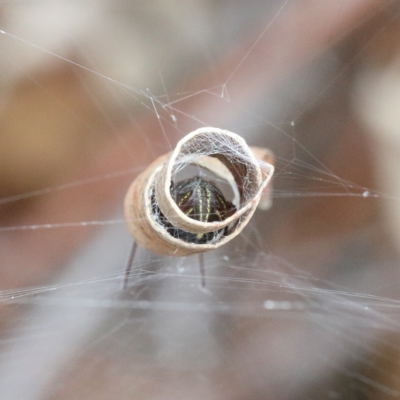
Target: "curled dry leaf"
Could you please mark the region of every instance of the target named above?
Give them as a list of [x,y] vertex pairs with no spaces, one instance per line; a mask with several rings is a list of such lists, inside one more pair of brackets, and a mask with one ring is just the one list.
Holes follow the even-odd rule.
[[[269,150],[257,148],[251,149],[240,136],[229,131],[209,127],[198,129],[181,139],[173,152],[160,157],[138,176],[131,185],[126,196],[124,211],[129,230],[139,245],[158,254],[180,256],[209,251],[220,247],[238,235],[250,220],[261,199],[265,197],[267,186],[273,174],[272,154]],[[177,205],[171,194],[171,187],[178,173],[189,165],[196,166],[208,171],[228,184],[234,193],[235,212],[226,218],[216,222],[198,221],[187,216]],[[160,212],[173,227],[182,231],[198,234],[219,231],[223,232],[217,239],[201,244],[183,240],[170,234],[160,219]]]

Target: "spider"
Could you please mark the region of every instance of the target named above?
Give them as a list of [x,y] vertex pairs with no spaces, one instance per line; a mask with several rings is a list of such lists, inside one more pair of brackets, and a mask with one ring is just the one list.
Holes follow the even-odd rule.
[[[205,180],[199,176],[184,180],[179,182],[171,187],[171,193],[178,207],[190,218],[203,222],[210,222],[222,221],[234,213],[236,209],[234,205],[225,199],[224,195],[221,192],[215,185]],[[205,244],[213,241],[226,231],[226,228],[218,231],[198,234],[187,232],[172,226],[164,217],[163,223],[169,233],[173,236],[185,241],[198,244]]]
[[[203,222],[209,223],[224,220],[233,214],[237,209],[231,202],[227,201],[221,191],[212,183],[199,176],[196,176],[171,185],[171,194],[179,208],[190,218]],[[226,233],[227,227],[219,230],[205,233],[195,233],[187,232],[173,226],[161,212],[155,202],[153,202],[153,211],[158,217],[159,222],[165,227],[168,233],[174,237],[191,243],[204,244],[212,242],[216,240]],[[130,255],[125,273],[124,288],[126,288],[136,249],[136,241],[135,241]],[[202,279],[201,284],[205,288],[205,275],[203,254],[199,253],[200,270]]]

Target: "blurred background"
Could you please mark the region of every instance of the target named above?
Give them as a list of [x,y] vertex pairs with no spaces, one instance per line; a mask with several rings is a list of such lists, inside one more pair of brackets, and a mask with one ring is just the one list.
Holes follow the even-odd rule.
[[[400,397],[400,272],[400,4],[396,1],[321,2],[316,0],[211,1],[207,0],[95,1],[56,1],[5,1],[0,4],[0,398],[4,399],[280,399],[391,399]],[[182,136],[202,126],[216,126],[242,135],[250,145],[270,148],[276,156],[271,210],[257,212],[250,225],[230,245],[206,255],[206,289],[201,288],[197,256],[177,259],[138,250],[128,290],[122,291],[122,279],[132,241],[123,220],[122,203],[129,184],[153,160],[172,149]]]

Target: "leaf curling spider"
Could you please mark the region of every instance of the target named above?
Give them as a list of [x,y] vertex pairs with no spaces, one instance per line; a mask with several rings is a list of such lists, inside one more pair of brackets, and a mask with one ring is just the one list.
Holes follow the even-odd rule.
[[[261,205],[264,210],[271,206],[270,196],[271,188],[267,186],[274,172],[273,155],[268,149],[249,147],[241,136],[223,129],[208,127],[202,127],[188,134],[179,141],[172,152],[161,156],[148,166],[131,184],[125,197],[124,212],[129,231],[135,239],[125,272],[123,288],[126,288],[136,250],[137,244],[157,254],[177,257],[198,254],[203,287],[205,286],[203,253],[221,247],[240,234],[251,218],[257,207]],[[234,193],[232,203],[226,199],[218,187],[213,183],[194,174],[190,179],[174,181],[173,177],[183,164],[187,165],[192,164],[206,170],[229,185]]]
[[[231,202],[227,201],[221,191],[212,183],[199,176],[195,176],[171,185],[171,195],[178,206],[185,215],[197,221],[210,223],[223,220],[234,214],[236,208]],[[215,231],[204,233],[191,233],[175,227],[169,222],[159,209],[157,205],[153,201],[153,212],[158,215],[159,223],[163,225],[171,236],[185,241],[190,243],[203,244],[211,243],[222,236],[227,231],[228,227]],[[133,263],[137,247],[135,239],[130,255],[125,272],[123,288],[127,287],[129,276]],[[201,277],[201,286],[205,288],[205,279],[204,258],[202,253],[199,253],[199,261]]]

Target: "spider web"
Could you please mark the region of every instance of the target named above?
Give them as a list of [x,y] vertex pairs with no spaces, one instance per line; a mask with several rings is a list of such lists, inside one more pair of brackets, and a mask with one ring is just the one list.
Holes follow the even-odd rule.
[[[4,3],[5,17],[0,36],[6,88],[23,77],[44,97],[61,108],[60,116],[91,132],[85,162],[73,158],[72,172],[60,175],[49,184],[8,193],[0,199],[4,215],[0,232],[2,266],[0,392],[5,399],[92,399],[247,398],[302,399],[329,398],[392,399],[400,396],[398,262],[396,236],[390,233],[384,210],[398,207],[399,198],[389,187],[375,182],[385,171],[371,149],[376,148],[352,110],[357,107],[356,86],[369,54],[382,37],[398,23],[398,9],[389,4],[381,10],[375,2],[335,6],[283,0],[272,2],[251,2],[246,6],[226,1],[212,9],[208,2],[193,2],[187,7],[171,1],[172,12],[160,1],[147,6],[99,3],[69,4],[55,12],[48,3]],[[202,289],[198,257],[160,256],[138,249],[127,290],[122,290],[124,271],[132,241],[122,216],[123,196],[130,182],[158,156],[173,149],[178,139],[202,126],[216,126],[242,135],[248,144],[271,148],[275,155],[275,173],[271,195],[273,208],[258,212],[240,236],[226,246],[205,255],[206,287]],[[69,68],[97,113],[95,121],[83,119],[76,96],[73,102],[44,84],[50,68]],[[61,33],[58,41],[40,32],[39,25]],[[64,169],[61,154],[53,169]],[[74,137],[68,132],[64,155]],[[38,65],[45,65],[43,76],[34,72]],[[28,109],[38,100],[28,97]],[[79,10],[77,25],[70,25]],[[49,154],[59,154],[49,144]],[[25,13],[31,25],[23,25]]]

